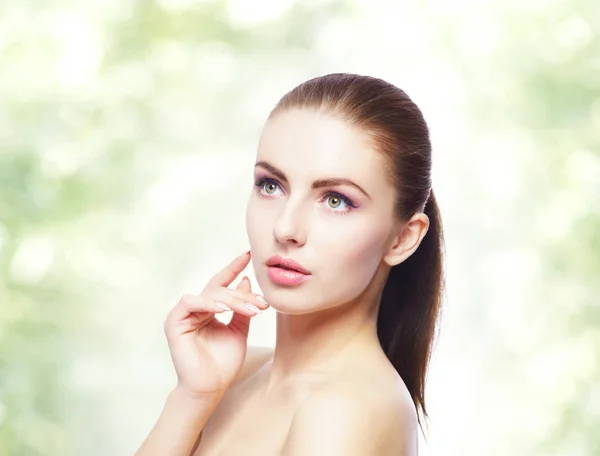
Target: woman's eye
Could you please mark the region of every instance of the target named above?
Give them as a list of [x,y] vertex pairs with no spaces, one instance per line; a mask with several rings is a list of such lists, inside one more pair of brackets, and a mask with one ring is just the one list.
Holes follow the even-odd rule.
[[340,206],[343,202],[343,200],[339,197],[335,195],[330,195],[327,199],[328,202],[330,207],[335,209],[336,208],[340,207]]
[[[330,209],[334,209],[336,213],[344,215],[351,212],[356,207],[350,199],[336,192],[330,192],[324,197]],[[256,192],[259,196],[263,196],[267,195],[271,196],[276,194],[278,190],[283,191],[278,182],[270,179],[263,178],[258,180],[255,182]]]
[[264,189],[266,193],[271,194],[275,192],[277,188],[277,184],[271,182],[267,182],[263,185],[263,189]]
[[262,195],[266,194],[267,195],[273,195],[280,188],[279,184],[275,181],[270,179],[262,178],[264,179],[259,179],[255,182],[255,186],[257,194]]

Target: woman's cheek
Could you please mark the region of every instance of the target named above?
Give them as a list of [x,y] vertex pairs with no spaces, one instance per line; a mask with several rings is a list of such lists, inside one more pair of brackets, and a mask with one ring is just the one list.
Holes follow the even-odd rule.
[[347,234],[338,238],[336,242],[337,252],[336,256],[343,262],[344,268],[347,272],[349,276],[353,276],[355,280],[359,280],[362,284],[364,277],[364,284],[368,283],[376,271],[381,259],[381,240],[371,232],[364,230]]
[[248,203],[246,214],[246,227],[249,240],[251,244],[251,247],[256,247],[252,245],[260,235],[261,224],[263,227],[265,223],[260,221],[265,217],[256,202],[252,200]]

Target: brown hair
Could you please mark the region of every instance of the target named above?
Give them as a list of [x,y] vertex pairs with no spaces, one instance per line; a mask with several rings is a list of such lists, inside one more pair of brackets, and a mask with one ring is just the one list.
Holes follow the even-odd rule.
[[430,219],[429,228],[420,245],[408,259],[392,268],[385,284],[379,309],[377,324],[378,337],[385,353],[407,386],[417,410],[419,423],[422,427],[421,416],[428,417],[424,398],[425,380],[440,311],[444,286],[443,261],[444,243],[440,213],[431,186],[431,147],[428,128],[420,110],[404,91],[381,79],[353,74],[337,73],[311,79],[294,88],[281,99],[271,113],[270,117],[283,110],[309,108],[324,112],[345,120],[370,134],[375,149],[385,157],[389,164],[387,177],[397,190],[396,213],[401,221],[408,221],[416,212],[424,212]]

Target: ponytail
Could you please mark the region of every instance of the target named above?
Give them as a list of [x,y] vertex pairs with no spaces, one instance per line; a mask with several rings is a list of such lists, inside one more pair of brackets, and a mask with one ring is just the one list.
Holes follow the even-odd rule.
[[377,333],[384,352],[403,380],[413,400],[418,416],[418,422],[423,430],[421,417],[428,417],[425,405],[424,394],[426,374],[436,330],[438,316],[440,312],[444,284],[443,267],[443,234],[440,213],[432,190],[423,210],[430,222],[428,230],[417,249],[408,259],[392,268],[384,288],[380,305],[377,324]]

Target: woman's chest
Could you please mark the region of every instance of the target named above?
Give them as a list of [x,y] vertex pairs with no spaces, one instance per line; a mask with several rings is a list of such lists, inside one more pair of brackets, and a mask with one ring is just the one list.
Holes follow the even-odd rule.
[[224,398],[217,408],[204,428],[201,441],[195,456],[254,456],[279,456],[285,443],[293,416],[297,408],[298,402],[296,398],[280,394],[244,396],[244,391],[239,391],[229,396]]

